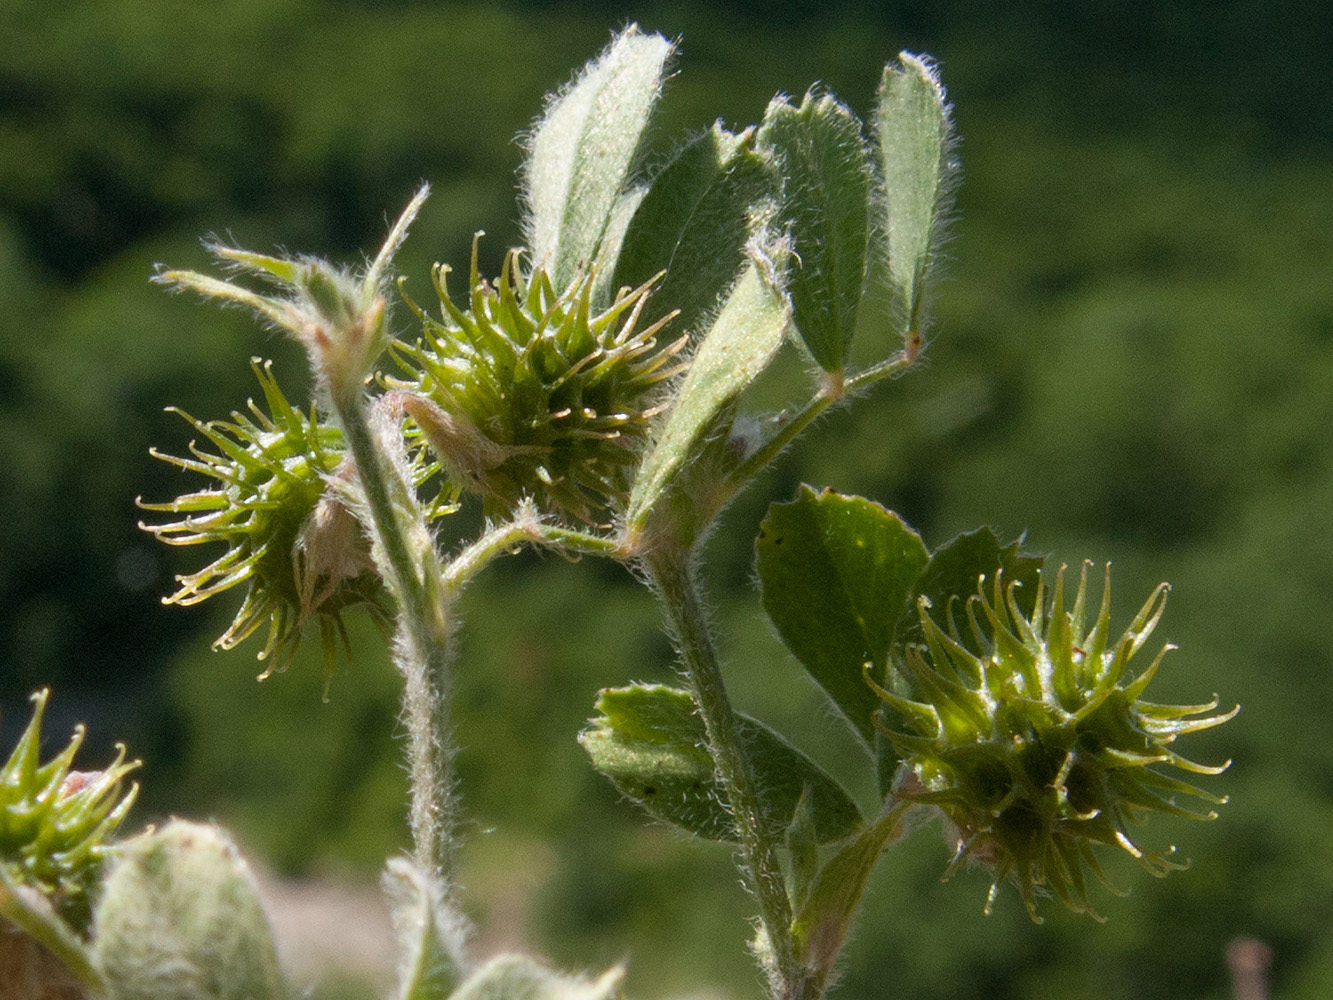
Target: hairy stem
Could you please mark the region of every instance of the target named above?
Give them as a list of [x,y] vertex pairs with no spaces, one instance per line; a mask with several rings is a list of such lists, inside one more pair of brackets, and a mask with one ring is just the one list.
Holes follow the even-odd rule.
[[650,580],[662,603],[704,724],[710,752],[740,837],[742,879],[758,901],[768,954],[759,951],[774,1000],[813,1000],[817,995],[800,962],[792,930],[792,914],[775,844],[762,821],[755,780],[724,683],[689,554],[660,547],[643,555]]
[[334,403],[357,468],[383,574],[398,603],[398,630],[393,652],[395,663],[404,680],[404,713],[407,730],[411,801],[409,819],[415,858],[422,871],[438,879],[448,901],[454,898],[457,810],[448,709],[450,652],[450,608],[441,587],[441,571],[433,541],[412,495],[378,442],[368,420],[365,403],[359,399]]
[[797,412],[786,420],[778,431],[752,454],[728,476],[728,498],[738,492],[751,479],[768,465],[812,423],[831,406],[851,393],[864,390],[878,382],[910,367],[916,359],[916,355],[903,351],[845,380],[840,377],[826,380],[812,398]]
[[513,552],[526,543],[548,546],[572,556],[588,554],[617,558],[622,554],[620,544],[617,540],[584,533],[541,522],[535,509],[521,505],[513,520],[492,528],[450,560],[444,571],[443,582],[447,594],[452,598],[482,569],[497,557]]

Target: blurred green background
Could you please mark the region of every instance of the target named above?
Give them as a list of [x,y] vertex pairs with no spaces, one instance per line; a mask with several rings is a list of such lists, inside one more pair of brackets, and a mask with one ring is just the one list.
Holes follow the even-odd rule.
[[[934,830],[922,830],[882,863],[844,969],[844,997],[1219,999],[1230,995],[1223,951],[1235,935],[1256,935],[1274,946],[1273,995],[1298,1000],[1333,997],[1333,111],[1333,13],[1321,0],[947,2],[703,3],[434,3],[405,0],[0,0],[0,719],[11,742],[35,687],[53,685],[52,736],[81,717],[92,727],[86,767],[122,738],[146,761],[138,823],[172,813],[220,819],[274,872],[372,881],[387,854],[406,845],[394,677],[363,626],[325,704],[313,655],[261,686],[247,652],[209,654],[229,608],[163,609],[172,574],[199,564],[199,553],[161,550],[137,529],[133,498],[167,499],[194,484],[146,450],[183,451],[190,434],[166,403],[205,418],[224,416],[254,391],[246,359],[273,356],[290,395],[307,392],[298,352],[245,320],[148,285],[155,262],[203,267],[202,235],[356,261],[424,178],[435,190],[399,263],[421,295],[433,260],[464,263],[472,231],[483,228],[486,271],[518,237],[513,192],[520,133],[552,90],[629,20],[684,41],[657,133],[659,157],[688,129],[755,122],[775,90],[799,95],[815,79],[867,114],[882,63],[903,48],[936,55],[955,104],[965,175],[926,364],[823,423],[728,513],[711,546],[710,578],[737,703],[787,732],[868,798],[837,724],[762,619],[753,584],[751,541],[766,504],[806,481],[868,496],[900,511],[934,544],[984,522],[1058,561],[1114,560],[1120,621],[1164,578],[1176,585],[1161,635],[1181,645],[1156,683],[1159,699],[1243,702],[1238,720],[1195,742],[1193,757],[1236,762],[1214,785],[1233,796],[1217,824],[1149,827],[1150,843],[1179,842],[1195,866],[1163,883],[1113,862],[1128,898],[1103,897],[1106,926],[1055,911],[1034,927],[1011,892],[986,919],[981,872],[939,885],[947,848]],[[565,966],[595,968],[628,956],[633,996],[761,995],[744,949],[748,911],[726,851],[643,823],[590,768],[574,739],[600,686],[673,676],[651,599],[614,566],[522,557],[493,568],[467,595],[457,683],[469,895],[485,941],[522,940]],[[326,979],[318,996],[368,997],[367,987]]]

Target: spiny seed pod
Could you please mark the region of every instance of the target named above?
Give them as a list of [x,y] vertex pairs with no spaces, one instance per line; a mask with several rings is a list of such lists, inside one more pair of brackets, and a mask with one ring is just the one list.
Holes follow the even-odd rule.
[[918,604],[925,645],[908,647],[897,667],[903,694],[871,684],[886,704],[877,723],[904,761],[898,796],[939,807],[957,832],[957,852],[948,875],[970,858],[992,868],[994,877],[986,907],[988,913],[1002,881],[1015,882],[1034,921],[1038,892],[1050,890],[1071,910],[1098,917],[1087,899],[1085,869],[1110,888],[1092,850],[1095,845],[1119,846],[1157,877],[1185,866],[1171,857],[1175,849],[1143,850],[1131,839],[1131,829],[1156,812],[1197,819],[1215,819],[1215,811],[1195,812],[1176,803],[1182,796],[1222,805],[1224,800],[1163,772],[1164,767],[1213,776],[1228,767],[1194,764],[1169,748],[1177,736],[1214,727],[1232,718],[1237,710],[1213,715],[1218,703],[1171,707],[1141,699],[1171,645],[1167,644],[1144,670],[1134,675],[1129,666],[1161,618],[1168,586],[1158,586],[1118,641],[1110,642],[1110,568],[1093,628],[1085,633],[1088,563],[1084,563],[1073,611],[1064,609],[1062,567],[1048,605],[1040,582],[1031,620],[1021,612],[1012,584],[1006,590],[997,572],[988,598],[984,578],[966,607],[971,643],[961,637],[949,607],[947,634],[928,613],[929,601]]
[[33,695],[34,714],[11,756],[0,771],[0,862],[13,882],[37,888],[69,925],[82,932],[90,915],[89,892],[98,877],[109,838],[114,834],[137,796],[137,784],[122,794],[124,776],[139,766],[139,762],[126,762],[124,745],[117,746],[115,759],[103,771],[83,772],[70,770],[86,730],[78,725],[68,746],[52,760],[40,765],[41,726],[49,693],[45,689]]
[[93,942],[94,962],[106,981],[108,1000],[282,1000],[286,995],[272,933],[248,868],[228,836],[216,827],[174,819],[162,829],[125,843],[107,880],[95,916]]
[[387,628],[383,586],[371,563],[369,547],[354,517],[327,481],[343,472],[346,447],[339,429],[293,407],[279,389],[268,362],[251,361],[270,413],[251,400],[248,414],[233,412],[231,421],[202,422],[177,411],[218,450],[214,454],[190,442],[191,459],[151,452],[155,457],[207,477],[215,484],[165,503],[138,503],[142,509],[187,515],[179,521],[140,527],[170,545],[226,544],[226,552],[200,570],[177,577],[181,588],[163,602],[190,606],[241,583],[248,584],[247,596],[233,621],[214,647],[232,649],[267,622],[268,634],[258,659],[273,658],[261,678],[289,663],[308,618],[318,614],[324,643],[326,674],[331,672],[338,639],[347,640],[340,613],[350,606],[365,604],[378,624]]
[[685,337],[660,347],[656,338],[670,316],[640,330],[636,327],[652,283],[621,292],[606,310],[594,316],[590,302],[595,275],[584,274],[560,293],[541,269],[524,278],[515,251],[508,254],[495,286],[480,278],[474,241],[468,310],[453,305],[444,286],[448,268],[438,265],[434,273],[443,319],[434,319],[409,302],[424,324],[424,338],[415,346],[399,344],[396,350],[411,379],[391,383],[404,391],[402,402],[455,486],[482,495],[495,513],[510,511],[525,494],[542,505],[592,524],[621,504],[653,419],[661,410],[663,383],[683,369],[674,362],[687,341]]

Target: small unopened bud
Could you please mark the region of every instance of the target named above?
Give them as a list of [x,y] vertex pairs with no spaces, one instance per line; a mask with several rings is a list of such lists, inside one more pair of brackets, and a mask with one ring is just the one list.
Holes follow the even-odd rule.
[[176,820],[157,831],[126,843],[106,883],[94,920],[93,957],[106,982],[108,1000],[280,1000],[286,996],[274,940],[248,869],[229,837],[216,827]]

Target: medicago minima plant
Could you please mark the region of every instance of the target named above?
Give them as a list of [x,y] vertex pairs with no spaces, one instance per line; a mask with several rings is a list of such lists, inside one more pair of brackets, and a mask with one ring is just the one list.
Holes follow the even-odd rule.
[[[578,737],[595,767],[653,818],[734,847],[737,867],[758,911],[753,951],[773,1000],[813,1000],[827,993],[874,862],[919,817],[938,816],[959,865],[973,861],[992,873],[991,898],[1010,886],[1038,922],[1046,895],[1094,917],[1102,848],[1127,854],[1156,876],[1180,864],[1139,829],[1154,812],[1208,819],[1222,799],[1192,781],[1224,770],[1180,755],[1176,738],[1229,720],[1216,704],[1170,706],[1146,700],[1168,646],[1145,650],[1166,603],[1163,585],[1121,631],[1111,624],[1109,571],[1097,596],[1085,564],[1074,586],[984,528],[931,550],[902,519],[869,500],[808,489],[769,508],[755,543],[762,602],[778,633],[830,700],[829,725],[847,726],[881,794],[870,812],[782,734],[732,708],[698,575],[701,546],[723,508],[824,411],[911,369],[923,349],[934,265],[957,169],[948,103],[932,63],[905,53],[885,68],[869,122],[824,91],[773,99],[759,124],[734,133],[718,125],[682,141],[672,157],[646,171],[642,154],[675,45],[630,26],[551,100],[528,136],[519,200],[525,244],[507,253],[499,276],[481,275],[475,247],[464,281],[437,264],[429,302],[395,287],[392,261],[427,193],[417,194],[364,268],[212,245],[225,277],[164,269],[157,281],[249,310],[305,347],[315,391],[308,410],[289,403],[269,362],[253,362],[263,399],[218,420],[187,419],[198,436],[186,456],[159,456],[201,477],[177,500],[143,502],[149,531],[166,543],[210,549],[167,602],[190,604],[238,589],[242,606],[218,646],[253,640],[269,669],[280,668],[317,621],[329,670],[345,637],[343,615],[365,609],[388,637],[404,691],[412,852],[386,865],[400,954],[398,1000],[520,998],[599,1000],[620,995],[620,968],[596,978],[562,975],[523,955],[474,955],[455,870],[461,824],[448,698],[459,591],[493,559],[525,546],[622,561],[656,593],[679,656],[681,686],[630,684],[598,693],[594,718]],[[245,865],[221,830],[178,821],[113,848],[106,841],[125,811],[122,762],[66,791],[69,752],[41,768],[23,745],[0,809],[6,918],[53,946],[70,979],[106,997],[271,999],[287,992]],[[808,377],[780,415],[765,420],[741,413],[740,397],[784,348],[802,356]],[[485,529],[454,552],[441,551],[436,526],[467,504],[485,512]]]

